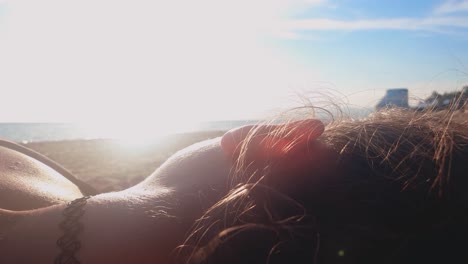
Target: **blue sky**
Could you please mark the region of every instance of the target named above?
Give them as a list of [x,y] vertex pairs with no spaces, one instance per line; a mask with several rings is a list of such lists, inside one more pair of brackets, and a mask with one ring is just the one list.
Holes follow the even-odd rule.
[[[298,61],[322,73],[323,78],[331,81],[338,89],[346,94],[355,93],[364,93],[371,90],[381,94],[383,88],[396,86],[408,87],[415,97],[423,97],[433,90],[446,91],[459,89],[461,85],[467,84],[468,42],[468,1],[382,1],[355,0],[351,1],[317,1],[317,5],[299,11],[288,18],[290,25],[290,38],[276,39],[276,43],[280,49],[286,50]],[[369,99],[370,104],[376,99]]]
[[[435,90],[440,92],[458,90],[468,82],[468,0],[387,0],[244,0],[230,1],[208,0],[193,1],[97,0],[68,1],[58,0],[0,0],[0,89],[3,94],[9,94],[11,99],[0,104],[0,121],[23,121],[130,122],[137,116],[142,120],[154,119],[163,124],[175,126],[176,120],[242,119],[263,116],[272,110],[298,106],[297,94],[322,93],[350,106],[373,107],[389,87],[407,87],[414,98],[423,98]],[[19,104],[28,106],[17,109]]]

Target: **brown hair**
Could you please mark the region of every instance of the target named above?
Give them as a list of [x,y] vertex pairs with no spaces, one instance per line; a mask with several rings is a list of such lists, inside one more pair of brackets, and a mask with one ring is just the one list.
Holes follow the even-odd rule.
[[[468,156],[468,132],[466,122],[452,112],[415,112],[407,110],[390,109],[373,114],[368,119],[331,122],[316,143],[326,148],[315,148],[319,152],[309,165],[294,173],[303,176],[281,175],[279,181],[270,181],[274,174],[274,164],[264,164],[259,169],[249,170],[242,155],[237,161],[232,178],[232,190],[209,210],[195,225],[191,233],[177,255],[178,262],[189,263],[403,263],[435,263],[465,258],[463,248],[468,236],[467,186]],[[248,140],[243,147],[246,153],[248,146]]]

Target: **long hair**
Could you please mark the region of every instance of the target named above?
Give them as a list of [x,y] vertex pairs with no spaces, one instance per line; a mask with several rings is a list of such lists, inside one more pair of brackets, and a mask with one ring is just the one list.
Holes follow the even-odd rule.
[[[317,152],[307,165],[298,170],[275,172],[275,160],[254,167],[247,159],[249,142],[259,131],[253,130],[244,143],[231,175],[231,191],[204,214],[195,224],[184,244],[179,249],[176,262],[193,263],[437,263],[467,258],[463,247],[468,241],[468,130],[466,122],[458,119],[453,112],[416,112],[398,109],[389,109],[374,114],[363,120],[342,120],[330,123],[323,134],[317,141],[323,148],[311,148],[311,152]],[[270,131],[274,134],[283,134],[288,131]]]

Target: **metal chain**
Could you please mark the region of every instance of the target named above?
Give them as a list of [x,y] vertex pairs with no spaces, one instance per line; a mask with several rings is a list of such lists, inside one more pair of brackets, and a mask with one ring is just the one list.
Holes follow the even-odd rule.
[[54,264],[80,264],[80,261],[75,257],[75,253],[81,248],[81,244],[78,238],[78,235],[84,226],[79,222],[80,218],[84,213],[84,207],[91,196],[86,196],[74,200],[67,205],[63,212],[64,217],[63,221],[59,225],[60,229],[65,233],[57,240],[56,244],[61,250],[60,254],[55,258]]

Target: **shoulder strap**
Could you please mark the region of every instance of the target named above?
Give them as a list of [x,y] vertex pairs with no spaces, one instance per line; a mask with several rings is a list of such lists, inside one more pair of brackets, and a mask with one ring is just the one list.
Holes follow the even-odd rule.
[[41,162],[50,167],[69,180],[76,185],[85,196],[94,195],[98,193],[93,187],[86,183],[76,178],[73,174],[63,167],[54,161],[43,155],[35,151],[25,147],[13,142],[2,139],[0,139],[0,146],[1,146],[17,151],[37,160]]

